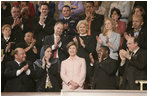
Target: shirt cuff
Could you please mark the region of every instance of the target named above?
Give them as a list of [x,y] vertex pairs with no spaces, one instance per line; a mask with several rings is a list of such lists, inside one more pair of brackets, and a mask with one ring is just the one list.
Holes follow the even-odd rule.
[[90,66],[93,66],[92,62],[91,64],[90,62]]
[[26,75],[30,75],[31,72],[29,68],[26,72]]
[[39,23],[44,29],[45,25],[46,24],[42,25],[39,21]]
[[51,67],[51,63],[50,63],[45,66],[49,69]]
[[55,50],[56,49],[54,45],[52,45],[52,50]]
[[58,46],[59,47],[63,46],[62,45],[62,42],[60,42]]
[[17,70],[16,75],[17,76],[19,76],[21,74],[21,70]]
[[120,66],[123,66],[125,62],[126,61],[122,62],[121,60]]
[[21,28],[23,30],[24,25],[22,23]]

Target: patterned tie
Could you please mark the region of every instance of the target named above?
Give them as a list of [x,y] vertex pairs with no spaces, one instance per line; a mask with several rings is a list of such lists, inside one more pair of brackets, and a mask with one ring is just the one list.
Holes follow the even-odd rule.
[[7,43],[9,40],[9,39],[5,39]]
[[51,83],[50,78],[48,74],[48,68],[46,68],[47,75],[46,78],[45,88],[52,88],[53,87]]

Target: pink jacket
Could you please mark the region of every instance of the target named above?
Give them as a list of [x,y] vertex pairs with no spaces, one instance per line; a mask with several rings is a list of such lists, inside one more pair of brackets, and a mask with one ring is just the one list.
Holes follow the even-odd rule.
[[76,55],[74,59],[71,59],[70,57],[63,61],[62,60],[61,66],[61,70],[60,74],[63,81],[62,85],[63,85],[62,89],[65,90],[71,90],[70,87],[71,89],[71,85],[68,85],[68,82],[71,80],[79,84],[80,87],[75,90],[81,90],[83,89],[83,85],[85,80],[86,74],[86,66],[85,59],[81,58],[77,56]]

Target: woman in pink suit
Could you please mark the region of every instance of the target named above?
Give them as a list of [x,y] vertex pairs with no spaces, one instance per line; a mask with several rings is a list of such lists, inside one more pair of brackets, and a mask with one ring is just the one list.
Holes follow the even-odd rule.
[[86,74],[86,66],[85,59],[81,58],[76,55],[77,51],[77,47],[78,48],[76,43],[75,42],[71,42],[67,45],[67,49],[70,56],[66,60],[62,61],[61,66],[61,70],[60,74],[63,81],[62,85],[62,89],[65,90],[81,90],[83,89],[83,85],[85,80]]

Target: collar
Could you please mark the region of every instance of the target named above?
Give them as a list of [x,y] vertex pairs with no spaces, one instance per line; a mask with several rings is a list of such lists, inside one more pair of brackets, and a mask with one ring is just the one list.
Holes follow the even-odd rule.
[[9,37],[4,37],[5,40],[9,40],[11,38]]
[[69,55],[69,58],[67,59],[74,60],[79,56],[75,55],[72,59]]
[[15,60],[19,65],[20,67],[20,63],[22,62],[20,62],[15,59]]
[[80,34],[80,36],[87,36],[87,32],[86,34]]
[[56,35],[54,33],[54,39],[56,39]]
[[45,18],[46,19],[48,15],[46,15]]
[[67,19],[68,21],[70,17],[71,16],[67,17],[64,17],[65,21]]
[[134,29],[134,32],[140,32],[141,28],[137,29]]
[[104,58],[102,59],[105,60],[108,58],[108,57]]
[[134,55],[133,53],[134,56],[136,52],[141,48],[138,47],[137,49],[133,51]]

